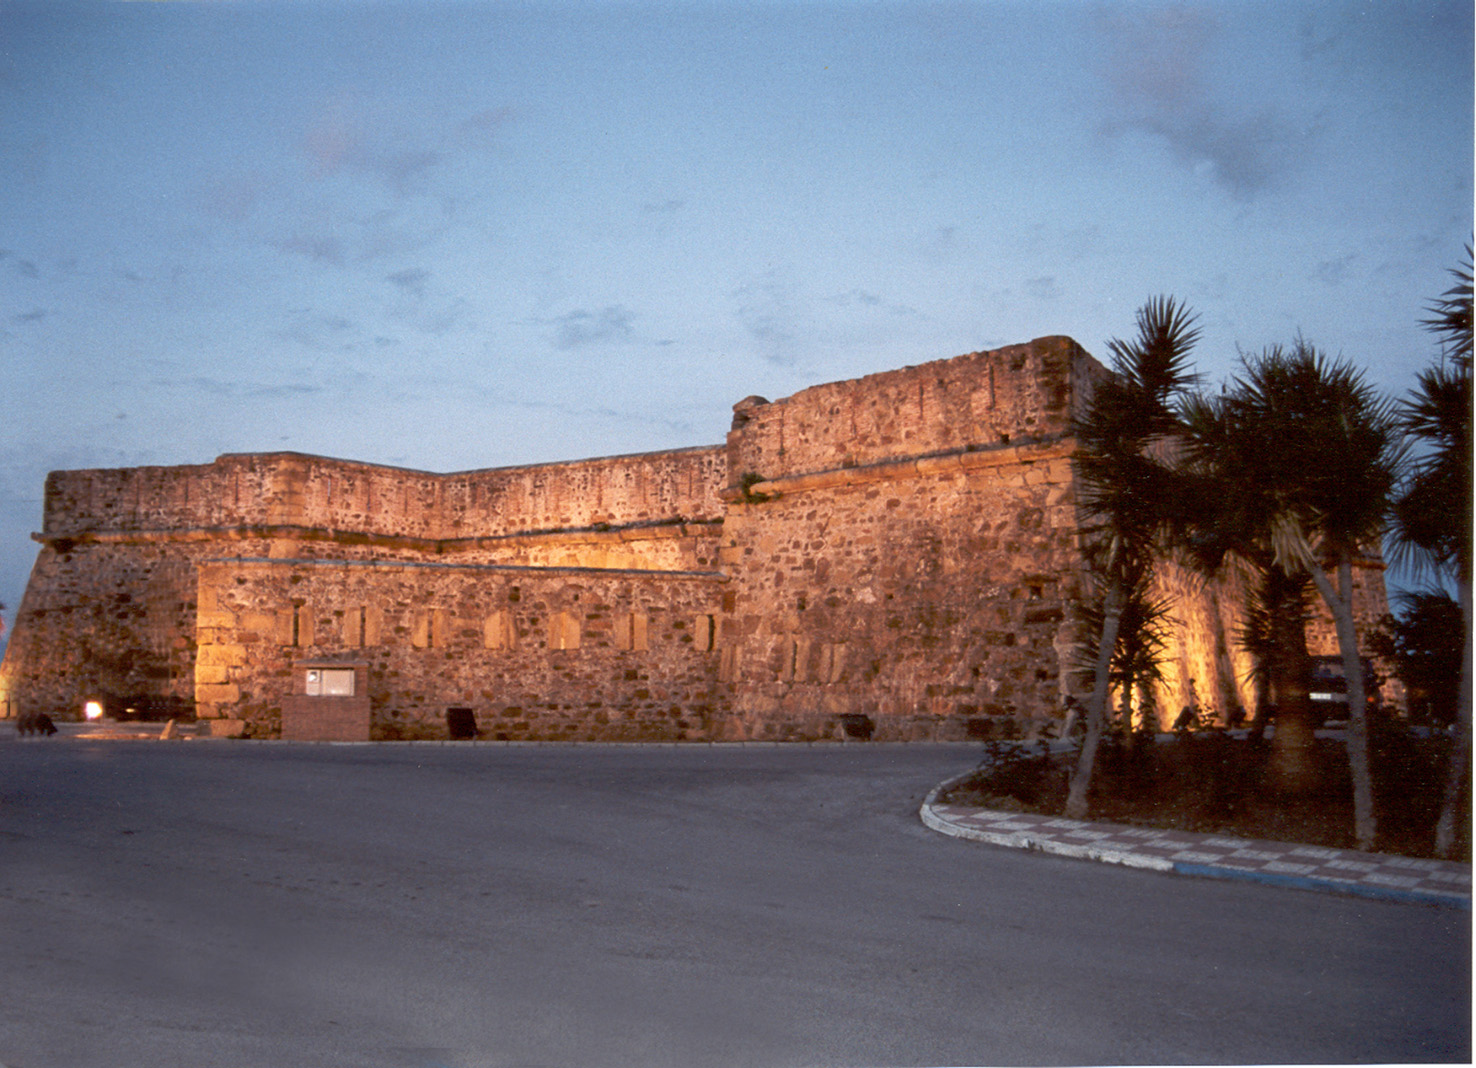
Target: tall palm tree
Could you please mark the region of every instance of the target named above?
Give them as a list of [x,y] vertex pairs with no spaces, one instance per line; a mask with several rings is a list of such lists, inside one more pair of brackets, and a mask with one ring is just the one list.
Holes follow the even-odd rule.
[[1464,652],[1459,682],[1456,739],[1436,833],[1436,850],[1442,856],[1452,855],[1461,797],[1469,777],[1472,712],[1472,354],[1473,350],[1471,246],[1466,247],[1466,264],[1451,271],[1457,283],[1429,306],[1431,317],[1422,322],[1441,342],[1440,360],[1417,376],[1417,386],[1400,409],[1404,425],[1418,451],[1395,502],[1391,547],[1396,561],[1412,565],[1415,572],[1455,581],[1464,629]]
[[1147,573],[1164,524],[1165,466],[1152,454],[1155,446],[1178,431],[1172,406],[1179,395],[1193,384],[1188,357],[1199,335],[1194,315],[1169,296],[1153,298],[1137,312],[1138,337],[1133,341],[1110,341],[1112,376],[1101,381],[1073,426],[1077,442],[1076,461],[1087,537],[1095,544],[1089,556],[1099,586],[1102,609],[1092,696],[1088,705],[1085,737],[1069,788],[1065,814],[1078,819],[1087,813],[1087,796],[1106,715],[1111,666],[1126,602],[1136,576]]
[[[1221,424],[1214,431],[1220,454],[1198,452],[1199,459],[1217,473],[1219,486],[1246,509],[1241,518],[1253,520],[1253,556],[1270,550],[1271,562],[1290,576],[1299,572],[1311,579],[1333,617],[1348,686],[1350,724],[1347,750],[1354,781],[1355,838],[1360,849],[1372,849],[1377,832],[1368,762],[1367,722],[1362,664],[1353,609],[1353,569],[1357,560],[1379,541],[1385,529],[1400,461],[1401,435],[1391,402],[1382,398],[1348,362],[1330,360],[1300,338],[1288,349],[1277,346],[1243,362],[1243,374],[1214,408]],[[1304,745],[1311,740],[1309,716],[1294,714],[1294,723],[1278,708],[1278,740],[1290,728]],[[1197,437],[1200,447],[1212,443]]]
[[1185,429],[1176,472],[1174,542],[1189,566],[1211,577],[1238,570],[1251,591],[1239,635],[1242,646],[1256,658],[1257,708],[1251,734],[1261,737],[1273,709],[1276,725],[1270,762],[1278,791],[1292,796],[1307,791],[1313,784],[1314,713],[1308,696],[1307,579],[1299,568],[1278,563],[1272,540],[1273,520],[1280,502],[1261,468],[1271,450],[1247,424],[1235,396],[1224,390],[1217,396],[1194,395],[1180,409]]
[[1312,580],[1333,618],[1347,686],[1349,717],[1347,748],[1354,789],[1355,840],[1359,849],[1373,849],[1377,832],[1369,764],[1365,682],[1353,604],[1355,562],[1380,542],[1386,529],[1402,456],[1402,436],[1392,403],[1379,395],[1353,367],[1341,361],[1330,362],[1301,342],[1284,360],[1262,360],[1253,379],[1259,387],[1252,394],[1259,413],[1277,427],[1290,402],[1301,430],[1290,453],[1309,467],[1276,519],[1273,544],[1279,560],[1297,562]]

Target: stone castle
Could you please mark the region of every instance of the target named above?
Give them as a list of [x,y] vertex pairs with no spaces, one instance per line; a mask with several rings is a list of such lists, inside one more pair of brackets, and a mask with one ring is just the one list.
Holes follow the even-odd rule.
[[[438,474],[289,453],[224,455],[209,465],[53,472],[47,480],[41,546],[0,673],[0,716],[40,711],[75,720],[88,700],[162,703],[218,734],[314,739],[443,739],[469,721],[485,739],[662,741],[987,738],[1007,719],[1033,731],[1088,688],[1076,671],[1086,593],[1070,417],[1105,370],[1069,338],[1053,337],[807,389],[783,400],[740,400],[725,445],[561,463]],[[1158,706],[1166,715],[1186,700],[1193,679],[1201,701],[1249,707],[1248,662],[1233,640],[1238,600],[1169,573],[1165,580],[1177,592],[1174,633]],[[1384,611],[1382,572],[1361,573],[1362,615]],[[1312,637],[1333,652],[1330,628]]]

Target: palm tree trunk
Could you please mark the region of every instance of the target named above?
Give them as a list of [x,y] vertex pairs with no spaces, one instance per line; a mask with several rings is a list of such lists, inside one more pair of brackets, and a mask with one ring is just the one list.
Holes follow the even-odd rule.
[[1270,715],[1269,685],[1264,671],[1258,671],[1253,681],[1254,709],[1249,727],[1247,740],[1254,743],[1262,743]]
[[1335,591],[1327,576],[1319,566],[1310,568],[1313,580],[1334,618],[1347,688],[1349,723],[1346,745],[1353,787],[1355,843],[1359,851],[1373,850],[1377,832],[1368,751],[1368,728],[1362,666],[1352,608],[1351,555],[1344,550],[1338,558],[1338,587]]
[[[1111,659],[1115,648],[1122,614],[1123,600],[1120,582],[1114,577],[1109,583],[1104,603],[1103,623],[1095,669],[1093,694],[1088,705],[1086,731],[1081,752],[1071,778],[1064,814],[1069,818],[1082,819],[1087,815],[1088,807],[1087,797],[1106,714]],[[1110,566],[1115,566],[1115,556]]]
[[1462,568],[1466,573],[1460,576],[1459,594],[1464,630],[1463,652],[1455,739],[1445,786],[1441,811],[1436,827],[1436,855],[1450,859],[1455,853],[1457,820],[1464,811],[1461,800],[1468,779],[1472,744],[1472,658],[1473,652],[1472,629],[1472,590],[1470,568]]
[[1274,732],[1271,750],[1271,765],[1273,780],[1278,791],[1293,796],[1308,792],[1314,783],[1312,755],[1315,744],[1313,714],[1307,692],[1307,662],[1305,625],[1299,608],[1281,608],[1272,625],[1275,636],[1269,660],[1270,687],[1275,708]]
[[1120,722],[1123,733],[1123,747],[1130,752],[1134,744],[1134,732],[1132,699],[1133,693],[1133,683],[1130,678],[1124,682],[1121,692],[1120,703]]

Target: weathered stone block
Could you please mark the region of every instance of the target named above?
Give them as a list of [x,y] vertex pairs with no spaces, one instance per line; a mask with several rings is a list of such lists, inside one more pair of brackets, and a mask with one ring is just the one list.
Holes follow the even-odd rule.
[[231,705],[240,699],[240,690],[237,684],[229,684],[197,684],[195,688],[195,698],[197,702],[218,705]]
[[222,665],[210,665],[197,662],[195,670],[195,685],[221,685],[230,681],[230,669]]
[[234,666],[243,663],[246,658],[246,651],[243,645],[203,645],[198,648],[196,656],[196,664],[206,666]]

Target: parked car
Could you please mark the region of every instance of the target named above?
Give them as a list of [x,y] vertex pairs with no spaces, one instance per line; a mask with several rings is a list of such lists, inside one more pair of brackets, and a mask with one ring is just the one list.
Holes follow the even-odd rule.
[[[1308,695],[1314,707],[1321,712],[1321,721],[1346,720],[1348,716],[1348,685],[1341,656],[1317,656],[1310,658],[1310,675],[1308,687]],[[1372,662],[1366,658],[1362,661],[1366,697],[1369,691],[1369,684],[1375,677]]]

